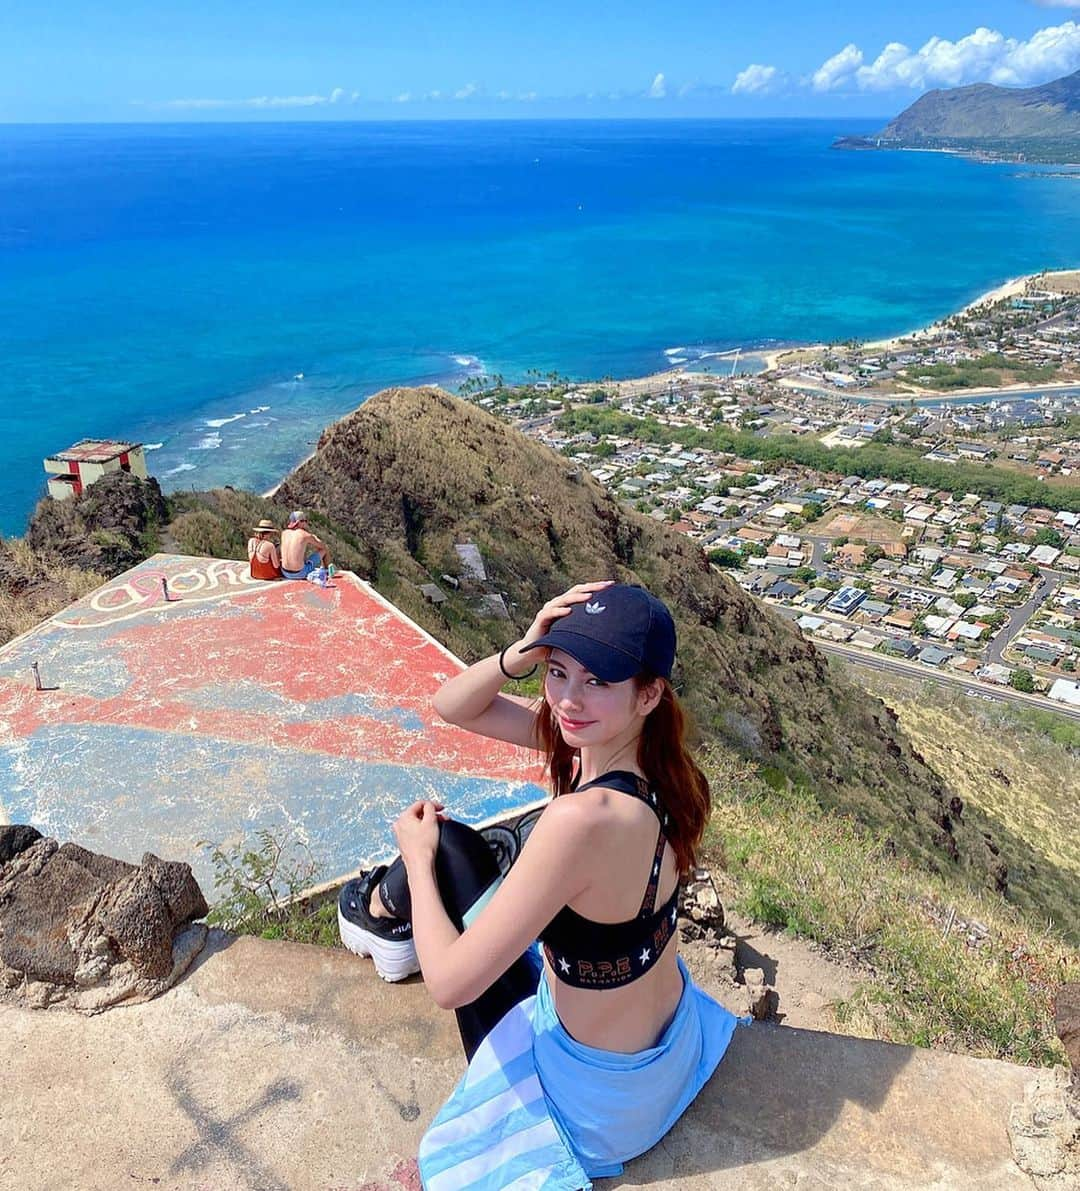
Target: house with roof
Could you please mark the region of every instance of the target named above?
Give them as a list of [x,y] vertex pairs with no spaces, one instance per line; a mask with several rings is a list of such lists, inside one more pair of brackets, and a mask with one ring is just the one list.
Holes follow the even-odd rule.
[[918,651],[917,660],[924,664],[935,667],[940,667],[954,655],[951,652],[933,645],[929,645]]
[[65,500],[81,494],[88,487],[110,472],[127,472],[141,479],[148,479],[143,444],[116,440],[83,439],[68,448],[46,458],[42,464],[48,476],[47,487],[48,495],[55,500]]

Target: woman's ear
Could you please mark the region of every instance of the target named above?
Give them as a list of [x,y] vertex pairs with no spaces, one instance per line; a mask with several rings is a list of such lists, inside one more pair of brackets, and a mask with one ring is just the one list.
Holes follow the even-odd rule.
[[638,690],[638,700],[637,709],[639,714],[644,717],[650,714],[660,702],[663,694],[663,685],[660,679],[656,678]]

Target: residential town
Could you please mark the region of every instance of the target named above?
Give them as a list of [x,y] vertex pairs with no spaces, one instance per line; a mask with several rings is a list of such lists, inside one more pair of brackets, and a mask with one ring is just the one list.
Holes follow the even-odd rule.
[[[1080,502],[1073,500],[1080,485],[1080,387],[1019,393],[1004,392],[922,405],[923,397],[880,392],[881,370],[863,373],[877,361],[854,348],[850,356],[838,351],[827,369],[797,361],[758,375],[667,373],[639,381],[573,386],[554,379],[517,387],[476,388],[471,397],[572,459],[629,504],[698,541],[713,562],[749,592],[793,618],[807,637],[854,660],[952,676],[978,690],[1006,687],[1080,708]],[[867,444],[902,446],[932,464],[1005,467],[1048,503],[1015,502],[952,488],[818,468],[763,452],[760,459],[702,444],[719,427],[765,442],[809,436],[826,448],[848,447],[852,461]],[[1035,336],[1015,333],[1008,348],[1041,365],[1044,351],[1080,367],[1080,298],[1040,301],[1038,313],[1054,321]],[[997,318],[946,320],[945,329],[968,345],[972,328],[993,323]],[[1029,316],[1034,310],[1009,303],[1001,317]],[[929,346],[934,363],[945,363],[937,338]],[[887,366],[912,367],[904,351]],[[658,426],[677,441],[655,441]],[[970,352],[992,346],[977,339]]]

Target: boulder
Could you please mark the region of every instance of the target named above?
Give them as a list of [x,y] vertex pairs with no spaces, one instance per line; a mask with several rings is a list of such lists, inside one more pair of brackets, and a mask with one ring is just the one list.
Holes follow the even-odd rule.
[[42,1008],[59,1001],[91,1013],[122,1001],[146,1000],[170,987],[200,950],[207,931],[196,922],[207,914],[208,907],[188,864],[163,861],[147,852],[138,866],[41,836],[34,828],[0,827],[0,986],[32,1007]]

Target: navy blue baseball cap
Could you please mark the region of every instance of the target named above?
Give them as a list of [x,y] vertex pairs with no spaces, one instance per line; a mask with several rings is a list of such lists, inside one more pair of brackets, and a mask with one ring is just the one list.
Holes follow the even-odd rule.
[[644,671],[670,679],[676,648],[675,626],[667,607],[642,587],[616,584],[592,594],[589,601],[573,605],[569,613],[555,621],[544,636],[523,646],[519,652],[545,647],[565,651],[599,679],[608,682],[622,682]]

